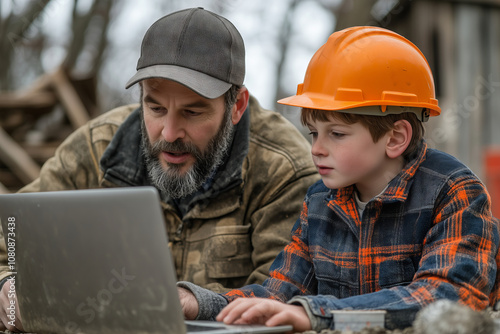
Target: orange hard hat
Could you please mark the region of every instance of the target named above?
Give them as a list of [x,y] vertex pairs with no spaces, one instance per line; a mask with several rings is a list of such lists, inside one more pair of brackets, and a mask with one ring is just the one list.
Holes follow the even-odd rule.
[[[435,97],[434,84],[432,73],[424,55],[415,45],[401,35],[383,28],[367,27],[352,27],[333,33],[326,42],[313,56],[308,66],[303,83],[298,85],[297,94],[277,101],[282,104],[305,108],[349,112],[353,110],[374,109],[359,107],[379,106],[380,116],[389,110],[399,110],[403,111],[418,108],[427,115],[436,116],[440,114],[441,110]],[[404,107],[399,109],[387,106],[393,106]]]

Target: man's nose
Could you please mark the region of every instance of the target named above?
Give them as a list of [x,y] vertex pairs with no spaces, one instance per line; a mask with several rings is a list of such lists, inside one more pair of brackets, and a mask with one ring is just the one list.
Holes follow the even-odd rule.
[[162,137],[168,142],[174,142],[178,139],[182,139],[186,136],[185,125],[185,121],[182,117],[178,117],[175,113],[169,112],[163,117],[163,122]]

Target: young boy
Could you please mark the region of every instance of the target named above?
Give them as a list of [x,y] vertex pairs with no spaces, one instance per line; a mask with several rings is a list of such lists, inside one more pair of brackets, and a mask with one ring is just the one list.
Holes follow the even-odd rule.
[[219,313],[217,320],[229,323],[263,323],[267,325],[292,324],[295,331],[320,330],[334,327],[331,311],[345,309],[386,310],[386,328],[401,328],[410,326],[420,308],[438,299],[449,299],[479,310],[496,303],[498,294],[496,257],[499,245],[498,222],[491,214],[489,196],[483,184],[466,166],[447,154],[428,148],[423,138],[423,120],[441,113],[435,98],[432,74],[425,58],[415,45],[396,33],[376,27],[354,27],[332,34],[326,44],[319,49],[310,62],[303,84],[299,85],[297,95],[281,100],[282,104],[302,107],[302,121],[310,129],[312,137],[312,158],[323,180],[310,187],[304,201],[302,212],[292,231],[292,241],[277,258],[270,269],[270,277],[261,285],[252,285],[220,295],[213,294],[188,283],[179,282],[181,299],[187,318],[212,319]]

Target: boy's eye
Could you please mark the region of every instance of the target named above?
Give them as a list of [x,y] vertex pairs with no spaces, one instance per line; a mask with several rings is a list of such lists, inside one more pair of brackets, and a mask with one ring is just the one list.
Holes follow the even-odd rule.
[[310,135],[314,137],[316,137],[317,136],[317,132],[314,131],[310,131],[309,134]]
[[345,134],[337,132],[332,132],[332,135],[335,137],[340,138],[344,136],[345,136]]

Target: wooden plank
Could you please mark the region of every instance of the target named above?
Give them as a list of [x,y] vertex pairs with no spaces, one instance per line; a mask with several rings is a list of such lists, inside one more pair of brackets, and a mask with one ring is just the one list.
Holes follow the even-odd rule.
[[471,50],[484,50],[484,45],[482,35],[483,8],[479,7],[461,5],[455,7],[455,34],[454,39],[456,42],[455,52],[457,61],[455,70],[457,75],[455,83],[455,89],[457,94],[454,102],[456,106],[455,111],[460,124],[457,128],[458,135],[457,142],[459,150],[455,156],[469,167],[481,178],[483,174],[482,165],[482,134],[484,130],[482,127],[482,121],[484,106],[484,102],[476,95],[479,79],[484,76],[483,70],[484,66],[483,58],[480,56],[481,52],[471,52]]
[[487,134],[487,138],[482,142],[491,145],[500,146],[500,132],[498,128],[500,124],[500,112],[498,112],[498,106],[500,106],[500,41],[497,34],[500,30],[500,10],[488,11],[487,15],[488,25],[485,29],[485,34],[488,38],[486,50],[480,50],[485,58],[486,68],[483,79],[476,89],[479,97],[485,100],[485,112],[487,113],[486,122],[484,126],[488,129]]
[[70,121],[74,128],[78,128],[82,126],[88,122],[90,118],[89,114],[76,91],[67,76],[63,68],[62,67],[54,73],[52,77],[55,91],[64,107]]
[[39,144],[38,145],[21,143],[22,147],[25,151],[33,160],[43,162],[54,156],[55,152],[57,148],[62,142],[58,141],[54,142]]
[[21,182],[16,175],[14,175],[2,162],[2,165],[0,169],[0,182],[3,186],[11,191],[16,191],[25,185]]
[[434,21],[436,25],[437,42],[438,54],[439,58],[435,63],[436,71],[439,71],[440,81],[440,89],[439,104],[442,110],[441,116],[437,117],[433,124],[439,124],[439,127],[429,131],[429,134],[437,145],[436,148],[446,152],[455,156],[459,155],[458,137],[461,135],[458,129],[461,121],[458,116],[458,111],[455,103],[457,100],[457,92],[455,83],[457,82],[457,56],[456,58],[457,39],[455,39],[455,6],[450,3],[438,3],[433,11],[435,16]]
[[[434,2],[450,2],[464,4],[480,6],[493,6],[497,7],[500,6],[500,0],[441,0],[435,1],[437,0],[431,0]],[[428,1],[430,0],[425,0]]]
[[3,128],[0,127],[0,158],[7,167],[25,184],[29,183],[37,178],[40,172],[40,168],[26,152],[5,132]]
[[0,94],[0,110],[23,109],[40,109],[49,107],[54,106],[57,102],[56,97],[53,92],[47,91],[33,91],[35,92],[20,93],[4,93]]
[[336,22],[335,31],[341,30],[345,28],[354,26],[363,25],[377,25],[376,21],[371,14],[371,10],[373,6],[378,0],[344,0],[342,4],[338,10],[336,17]]
[[34,81],[31,85],[26,88],[23,92],[28,93],[33,92],[37,92],[42,91],[51,90],[53,82],[52,75],[51,73],[47,73],[43,74]]

